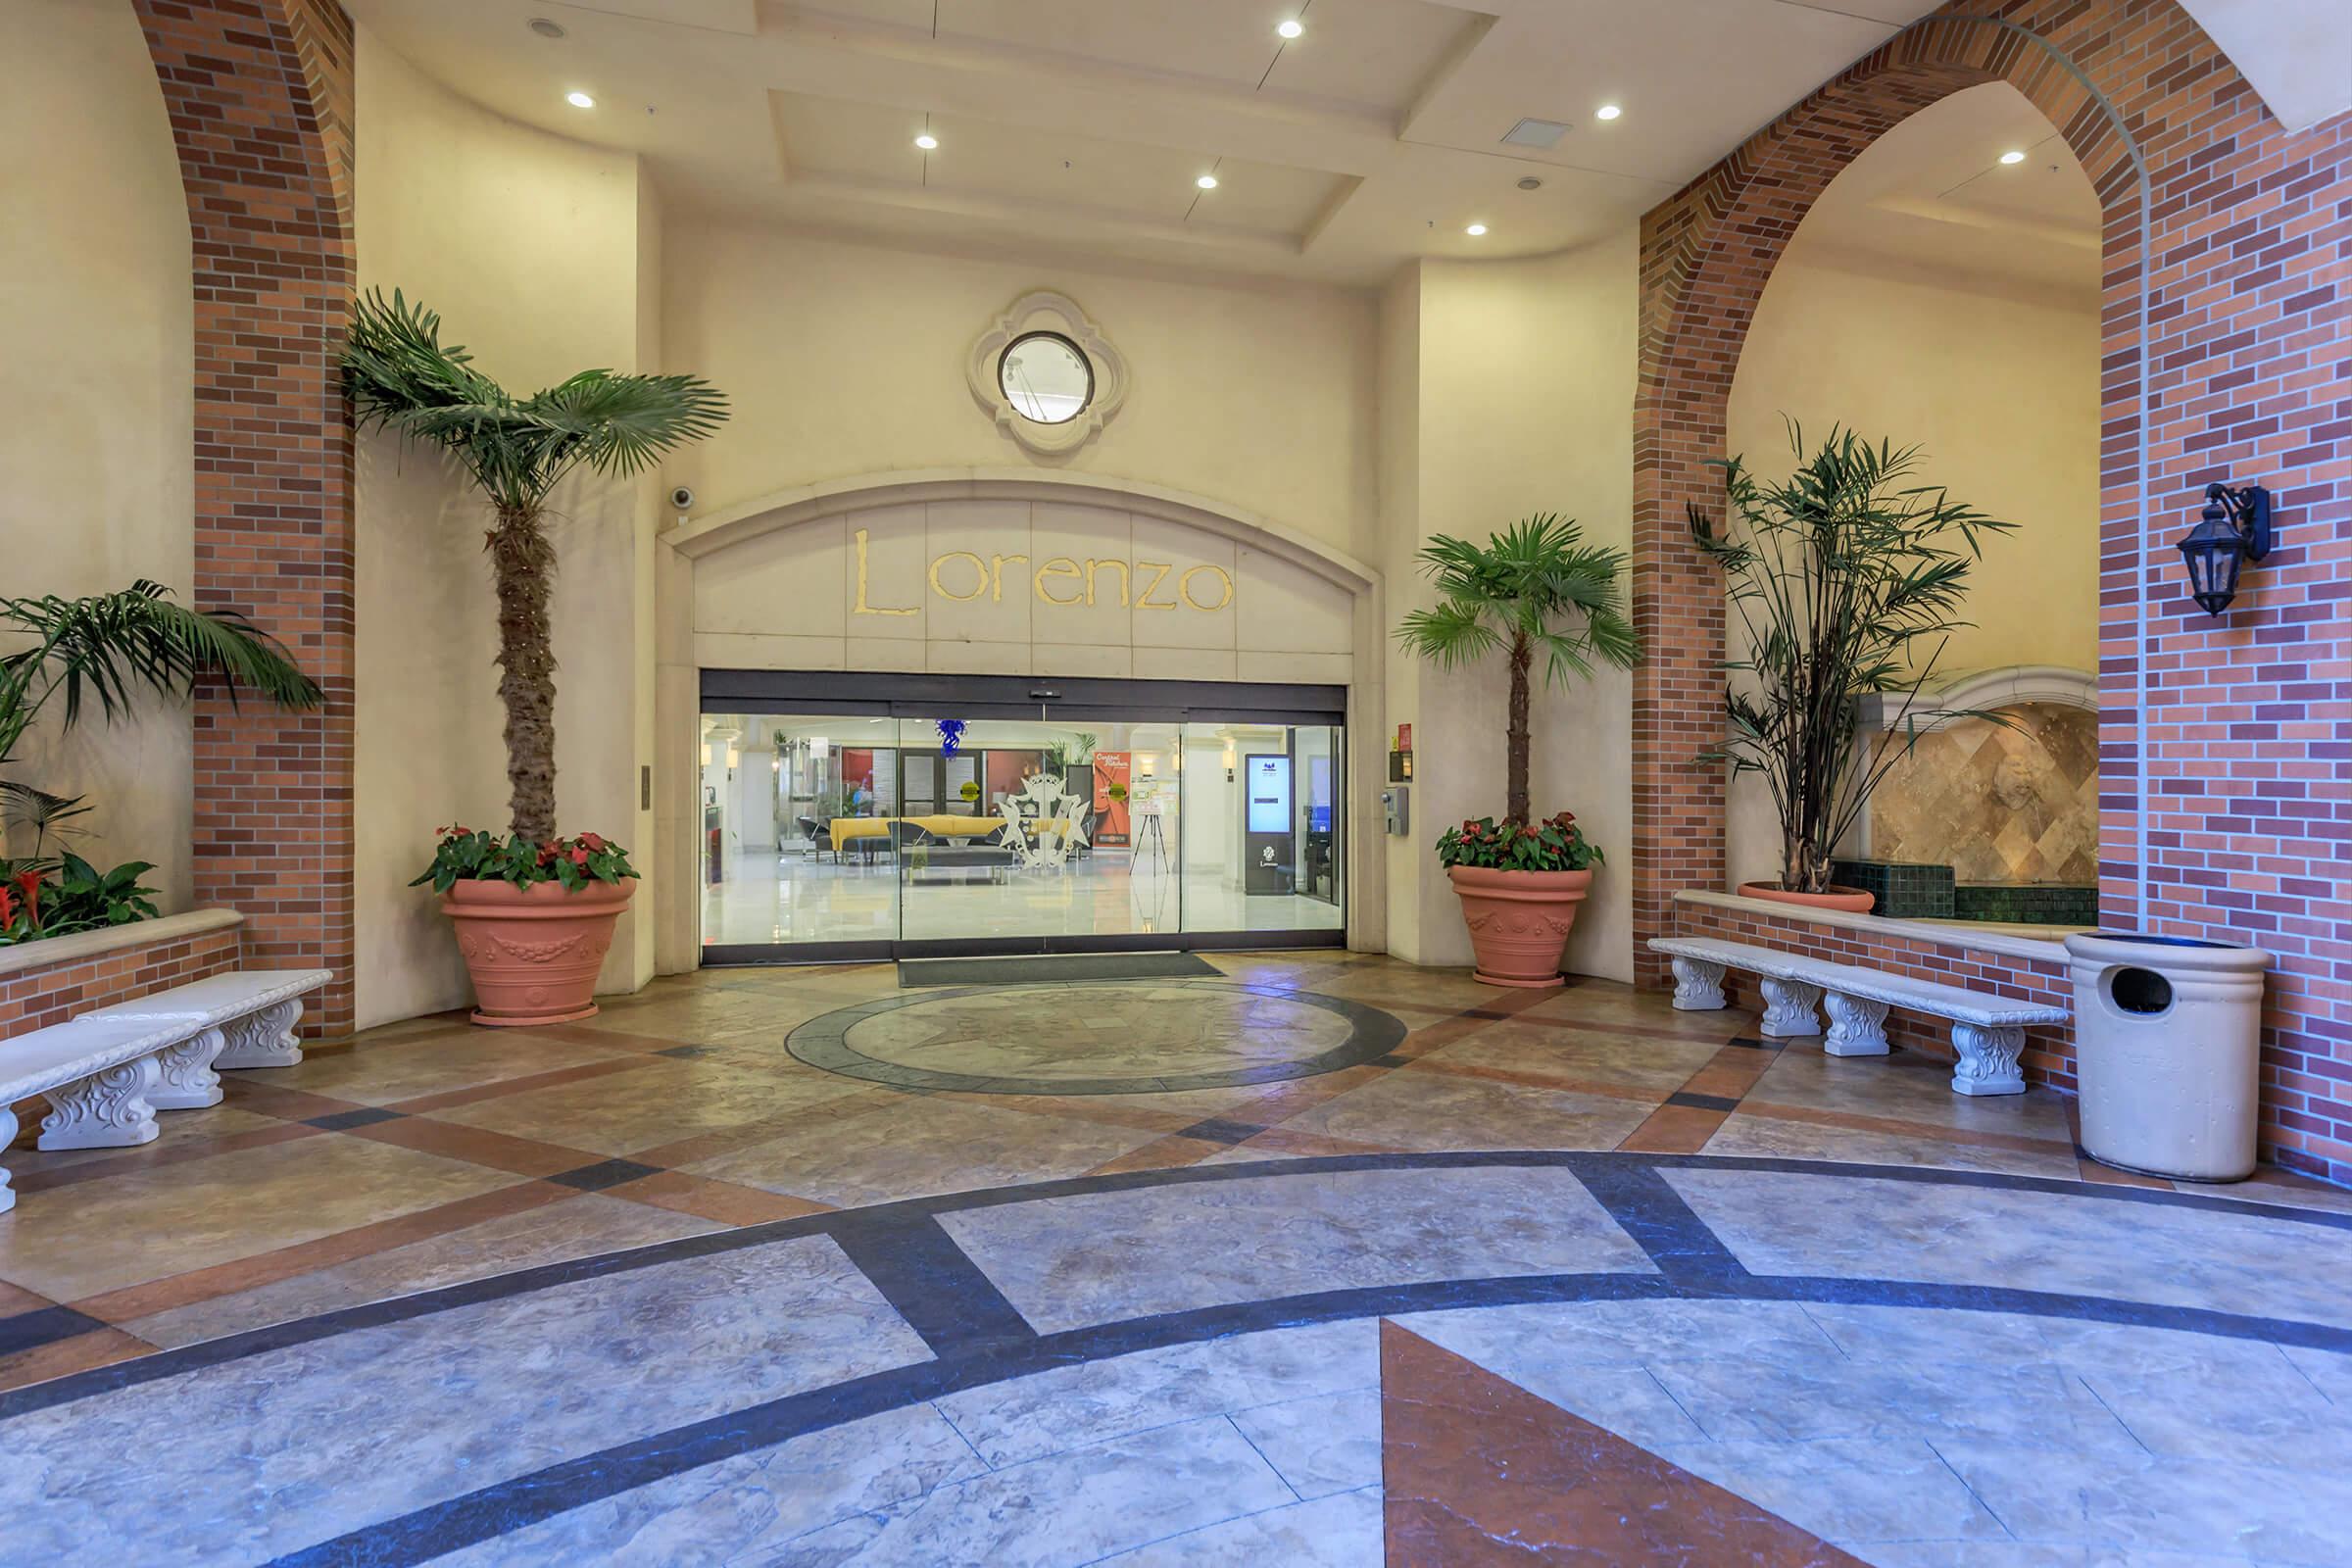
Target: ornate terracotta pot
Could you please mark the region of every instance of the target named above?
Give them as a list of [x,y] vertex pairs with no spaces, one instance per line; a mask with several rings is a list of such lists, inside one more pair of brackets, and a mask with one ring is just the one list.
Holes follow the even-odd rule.
[[1583,901],[1588,897],[1593,874],[1591,869],[1551,872],[1506,870],[1456,866],[1446,871],[1461,902],[1476,956],[1475,978],[1487,984],[1522,988],[1546,988],[1564,985],[1560,967],[1563,952]]
[[595,1015],[594,983],[612,941],[615,922],[633,895],[635,881],[625,879],[615,886],[593,881],[577,892],[566,892],[560,883],[546,881],[520,890],[502,880],[458,881],[442,899],[443,911],[451,918],[476,993],[477,1006],[471,1021],[485,1026],[516,1026],[569,1022]]
[[1836,887],[1819,894],[1788,890],[1776,883],[1742,883],[1738,890],[1740,896],[1844,912],[1868,913],[1875,906],[1875,895],[1865,890]]

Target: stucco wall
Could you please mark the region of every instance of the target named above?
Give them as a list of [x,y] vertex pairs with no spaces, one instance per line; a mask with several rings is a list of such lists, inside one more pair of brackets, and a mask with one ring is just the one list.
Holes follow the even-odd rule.
[[[465,343],[480,368],[516,393],[538,389],[584,368],[639,368],[641,358],[641,178],[636,160],[532,130],[481,111],[431,82],[365,28],[359,38],[357,232],[361,288],[401,289],[442,314],[444,342]],[[359,704],[357,749],[358,1012],[361,1026],[461,1004],[470,993],[453,941],[428,893],[405,886],[428,858],[433,828],[453,820],[504,829],[508,795],[496,689],[494,598],[481,546],[486,514],[476,494],[443,459],[379,432],[363,440],[358,458]],[[636,765],[642,682],[651,680],[639,644],[650,632],[650,483],[629,486],[579,476],[554,497],[559,826],[630,833],[639,822]],[[630,915],[616,941],[602,986],[625,989],[651,970],[650,941]]]
[[[1619,236],[1568,253],[1517,262],[1419,264],[1416,300],[1391,302],[1392,336],[1412,325],[1417,411],[1396,432],[1415,443],[1410,464],[1392,454],[1396,473],[1414,487],[1410,509],[1384,509],[1393,619],[1432,598],[1410,556],[1435,531],[1478,540],[1531,514],[1551,512],[1579,520],[1589,543],[1630,548],[1636,236],[1630,227]],[[1402,697],[1392,699],[1390,723],[1413,722],[1417,765],[1410,840],[1393,858],[1392,940],[1396,952],[1425,963],[1468,963],[1471,950],[1454,897],[1429,847],[1446,823],[1503,811],[1507,672],[1498,657],[1462,670],[1391,666]],[[1541,814],[1569,808],[1609,858],[1579,919],[1566,961],[1573,972],[1631,978],[1629,676],[1603,667],[1592,680],[1537,690],[1532,706],[1531,807]]]
[[1018,295],[1049,287],[1073,297],[1129,360],[1135,373],[1127,402],[1098,439],[1054,467],[1186,490],[1269,518],[1360,558],[1370,556],[1374,524],[1374,297],[1362,291],[1228,281],[1039,259],[1031,262],[909,251],[755,224],[680,217],[670,223],[664,244],[664,351],[673,368],[690,368],[723,386],[735,402],[735,420],[716,439],[665,466],[664,474],[696,487],[699,511],[721,509],[803,484],[905,468],[1019,466],[1035,461],[997,428],[966,387],[962,362],[971,343]]
[[[13,74],[0,113],[9,168],[0,244],[0,594],[74,596],[123,587],[142,575],[166,583],[186,602],[193,574],[192,318],[188,219],[176,156],[153,66],[131,7],[75,0],[12,0],[0,9],[0,58],[38,65]],[[22,744],[9,775],[56,792],[88,794],[92,808],[74,847],[95,862],[146,858],[166,909],[186,908],[190,893],[191,729],[186,710],[147,702],[133,720],[113,726],[91,717],[63,739],[47,724]]]
[[[1867,438],[1923,448],[1916,482],[1943,485],[1954,499],[2018,526],[2012,534],[1987,537],[1962,614],[1976,624],[1954,633],[1930,678],[1937,686],[1970,672],[2029,663],[2095,671],[2098,602],[2098,318],[2096,299],[2007,289],[1991,281],[1935,277],[1886,261],[1836,267],[1799,232],[1762,296],[1740,360],[1729,406],[1727,443],[1763,479],[1786,477],[1793,463],[1783,414],[1798,420],[1810,447],[1840,422]],[[1778,879],[1781,849],[1778,825],[1761,779],[1744,775],[1731,783],[1726,856],[1731,882]],[[1730,634],[1738,658],[1741,633],[1736,616]]]

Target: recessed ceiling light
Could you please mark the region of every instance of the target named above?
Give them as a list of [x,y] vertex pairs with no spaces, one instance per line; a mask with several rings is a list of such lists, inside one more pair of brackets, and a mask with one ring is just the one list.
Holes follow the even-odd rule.
[[1287,19],[1278,24],[1276,30],[1279,36],[1286,40],[1294,40],[1301,36],[1304,29],[1301,22],[1296,19]]
[[1488,231],[1487,225],[1482,222],[1473,222],[1466,226],[1465,232],[1472,237],[1484,236]]
[[1604,122],[1613,121],[1620,117],[1622,113],[1621,106],[1614,104],[1604,104],[1596,109],[1595,118]]
[[560,24],[543,17],[532,19],[526,24],[530,30],[543,37],[551,39],[561,39],[566,35],[565,30]]
[[917,135],[914,139],[914,145],[921,150],[927,151],[936,150],[939,145],[938,139],[927,131]]
[[573,90],[566,94],[566,102],[572,106],[583,110],[593,108],[595,104],[593,97],[584,91]]
[[1201,190],[1212,190],[1218,187],[1219,181],[1213,173],[1204,173],[1197,177],[1196,184]]
[[1542,188],[1543,181],[1540,177],[1532,175],[1522,176],[1516,183],[1517,188],[1523,191],[1533,191]]
[[1567,133],[1570,127],[1564,123],[1529,118],[1520,120],[1500,140],[1506,144],[1545,149],[1552,147]]
[[2011,150],[2000,155],[1999,162],[2003,165],[2013,166],[2022,163],[2028,155],[2022,150]]

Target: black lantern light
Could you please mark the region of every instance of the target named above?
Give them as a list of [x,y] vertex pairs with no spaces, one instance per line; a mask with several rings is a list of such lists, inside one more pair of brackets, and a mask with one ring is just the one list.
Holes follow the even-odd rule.
[[2258,484],[2235,488],[2216,482],[2208,485],[2200,522],[2179,541],[2196,604],[2217,617],[2234,599],[2242,560],[2259,562],[2269,554],[2273,536],[2270,493]]

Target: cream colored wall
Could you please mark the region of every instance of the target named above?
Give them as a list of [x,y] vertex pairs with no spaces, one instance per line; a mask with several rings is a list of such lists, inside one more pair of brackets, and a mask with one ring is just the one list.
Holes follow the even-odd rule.
[[[1969,672],[2027,663],[2096,670],[2099,333],[2095,300],[2008,290],[1991,280],[1939,276],[1865,257],[1844,268],[1805,246],[1801,232],[1763,294],[1738,368],[1728,414],[1728,446],[1764,477],[1784,476],[1793,465],[1782,413],[1798,419],[1812,444],[1841,421],[1870,439],[1922,446],[1920,481],[1946,486],[1952,498],[2018,526],[2015,533],[1988,538],[1964,612],[1977,625],[1955,634],[1930,678],[1935,686]],[[1733,780],[1727,865],[1734,881],[1778,878],[1780,832],[1762,783],[1751,776]]]
[[[1417,315],[1414,463],[1392,457],[1384,470],[1415,491],[1410,511],[1384,506],[1393,621],[1434,598],[1409,555],[1432,532],[1480,539],[1528,514],[1549,511],[1578,519],[1588,541],[1630,551],[1637,238],[1633,229],[1580,250],[1519,262],[1422,262],[1415,308],[1392,300],[1388,319],[1400,335],[1408,315]],[[1424,963],[1468,963],[1471,951],[1455,899],[1429,847],[1446,823],[1503,811],[1507,674],[1498,657],[1454,672],[1396,658],[1390,721],[1414,723],[1417,772],[1411,836],[1392,852],[1392,950]],[[1576,972],[1631,979],[1631,675],[1604,669],[1592,681],[1537,690],[1532,707],[1531,806],[1542,814],[1567,808],[1608,858],[1572,937],[1566,964]]]
[[[137,18],[129,5],[83,0],[11,0],[0,8],[0,58],[19,62],[0,106],[0,138],[8,149],[0,211],[0,594],[79,596],[156,578],[186,599],[193,575],[192,315],[188,220],[172,133]],[[98,863],[146,858],[167,911],[188,907],[192,733],[185,710],[151,702],[122,725],[88,718],[62,739],[49,723],[23,742],[8,776],[57,792],[88,794],[93,808],[74,849]]]
[[973,340],[1021,293],[1051,287],[1073,297],[1135,367],[1128,400],[1098,440],[1052,467],[1179,488],[1274,520],[1363,559],[1374,547],[1375,299],[1361,291],[1156,274],[1043,259],[1034,264],[904,250],[775,227],[678,217],[670,225],[664,256],[664,346],[671,362],[712,378],[735,402],[735,419],[717,438],[664,466],[699,491],[698,513],[721,509],[803,484],[897,469],[1025,466],[1037,461],[996,428],[963,382],[962,361]]
[[[639,368],[652,312],[639,232],[643,178],[634,159],[547,135],[490,115],[435,85],[364,27],[359,34],[357,234],[361,287],[400,288],[442,314],[444,341],[466,344],[479,367],[514,391],[528,392],[585,368]],[[445,461],[378,432],[362,440],[358,460],[358,691],[357,788],[358,1009],[362,1026],[461,1004],[470,995],[454,943],[428,893],[405,886],[428,857],[434,827],[453,821],[504,829],[507,796],[496,683],[494,601],[481,546],[485,515],[476,494]],[[555,590],[559,822],[563,830],[642,831],[635,761],[652,717],[638,687],[649,678],[651,479],[633,486],[577,476],[556,493],[552,528],[561,561]],[[651,939],[635,913],[625,919],[600,985],[625,990],[651,969]]]

